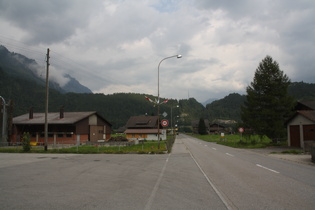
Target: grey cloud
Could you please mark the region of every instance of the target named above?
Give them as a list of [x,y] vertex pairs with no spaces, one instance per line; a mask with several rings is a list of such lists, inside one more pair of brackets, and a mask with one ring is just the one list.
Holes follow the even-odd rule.
[[[252,80],[251,76],[260,62],[266,54],[271,55],[285,72],[287,67],[292,81],[301,80],[314,83],[314,79],[315,35],[315,1],[311,0],[300,1],[292,0],[238,0],[200,0],[196,1],[186,0],[181,1],[141,0],[136,2],[120,0],[95,0],[91,1],[81,0],[0,0],[0,22],[5,22],[6,27],[15,26],[14,31],[22,31],[28,33],[16,37],[21,37],[20,41],[31,43],[35,46],[44,46],[49,44],[55,50],[66,57],[71,57],[79,65],[83,64],[84,68],[78,68],[71,66],[59,66],[93,90],[99,90],[112,84],[116,88],[120,84],[125,88],[139,85],[146,86],[151,92],[155,92],[157,64],[162,58],[179,53],[184,57],[179,60],[173,59],[163,63],[161,67],[161,74],[164,84],[162,88],[168,87],[163,96],[168,97],[180,94],[187,95],[187,85],[195,86],[190,89],[191,96],[200,100],[215,97],[219,98],[234,90],[228,90],[227,84],[238,82],[242,84],[247,84]],[[192,81],[191,75],[204,81]],[[172,87],[175,81],[182,87]],[[234,84],[235,88],[242,88],[242,85]],[[52,64],[55,57],[52,53]],[[211,80],[211,84],[203,84]]]
[[75,33],[76,29],[88,24],[89,18],[93,10],[101,6],[100,1],[93,1],[93,5],[89,2],[80,0],[76,1],[66,1],[62,0],[46,1],[29,0],[27,1],[22,0],[18,1],[2,0],[0,3],[0,10],[2,14],[1,16],[10,20],[17,26],[28,32],[29,36],[26,41],[30,43],[42,43],[49,44],[62,41]]

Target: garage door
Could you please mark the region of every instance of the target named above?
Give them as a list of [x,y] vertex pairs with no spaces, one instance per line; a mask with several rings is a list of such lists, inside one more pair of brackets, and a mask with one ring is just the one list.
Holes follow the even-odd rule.
[[290,145],[293,147],[301,147],[300,142],[300,132],[299,125],[291,125],[290,128]]
[[303,133],[304,141],[315,140],[315,125],[303,125]]

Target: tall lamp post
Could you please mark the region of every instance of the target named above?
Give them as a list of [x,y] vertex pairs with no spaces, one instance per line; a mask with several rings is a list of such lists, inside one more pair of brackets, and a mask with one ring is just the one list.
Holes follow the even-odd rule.
[[183,56],[181,55],[172,55],[174,56],[170,56],[163,59],[159,62],[158,67],[158,97],[157,101],[158,115],[157,113],[158,117],[158,149],[160,149],[160,102],[159,87],[159,71],[160,65],[163,61],[167,59],[177,57],[175,58],[180,58]]

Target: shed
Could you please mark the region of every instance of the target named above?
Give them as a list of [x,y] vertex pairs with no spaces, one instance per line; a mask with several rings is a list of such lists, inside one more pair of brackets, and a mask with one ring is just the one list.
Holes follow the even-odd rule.
[[309,151],[310,149],[311,144],[315,142],[315,110],[298,110],[293,117],[288,120],[287,123],[288,144],[289,146],[302,148],[306,151]]

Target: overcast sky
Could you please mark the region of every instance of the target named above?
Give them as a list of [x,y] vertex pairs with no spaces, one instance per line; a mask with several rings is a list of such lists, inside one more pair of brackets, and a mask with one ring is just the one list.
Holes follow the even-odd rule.
[[211,98],[222,98],[230,93],[236,92],[242,94],[253,79],[254,72],[263,58],[268,54],[279,63],[281,69],[293,82],[300,81],[315,83],[315,0],[143,0],[33,0],[0,0],[0,44],[4,45],[11,51],[18,52],[35,59],[39,64],[44,66],[47,47],[51,50],[50,60],[52,77],[60,79],[62,84],[67,80],[61,80],[62,73],[67,73],[96,93],[110,94],[120,92],[148,93],[157,96],[158,82],[158,64],[164,58],[178,54],[182,55],[182,59],[172,58],[164,60],[160,66],[160,96],[164,98],[182,99],[193,97],[201,102]]

